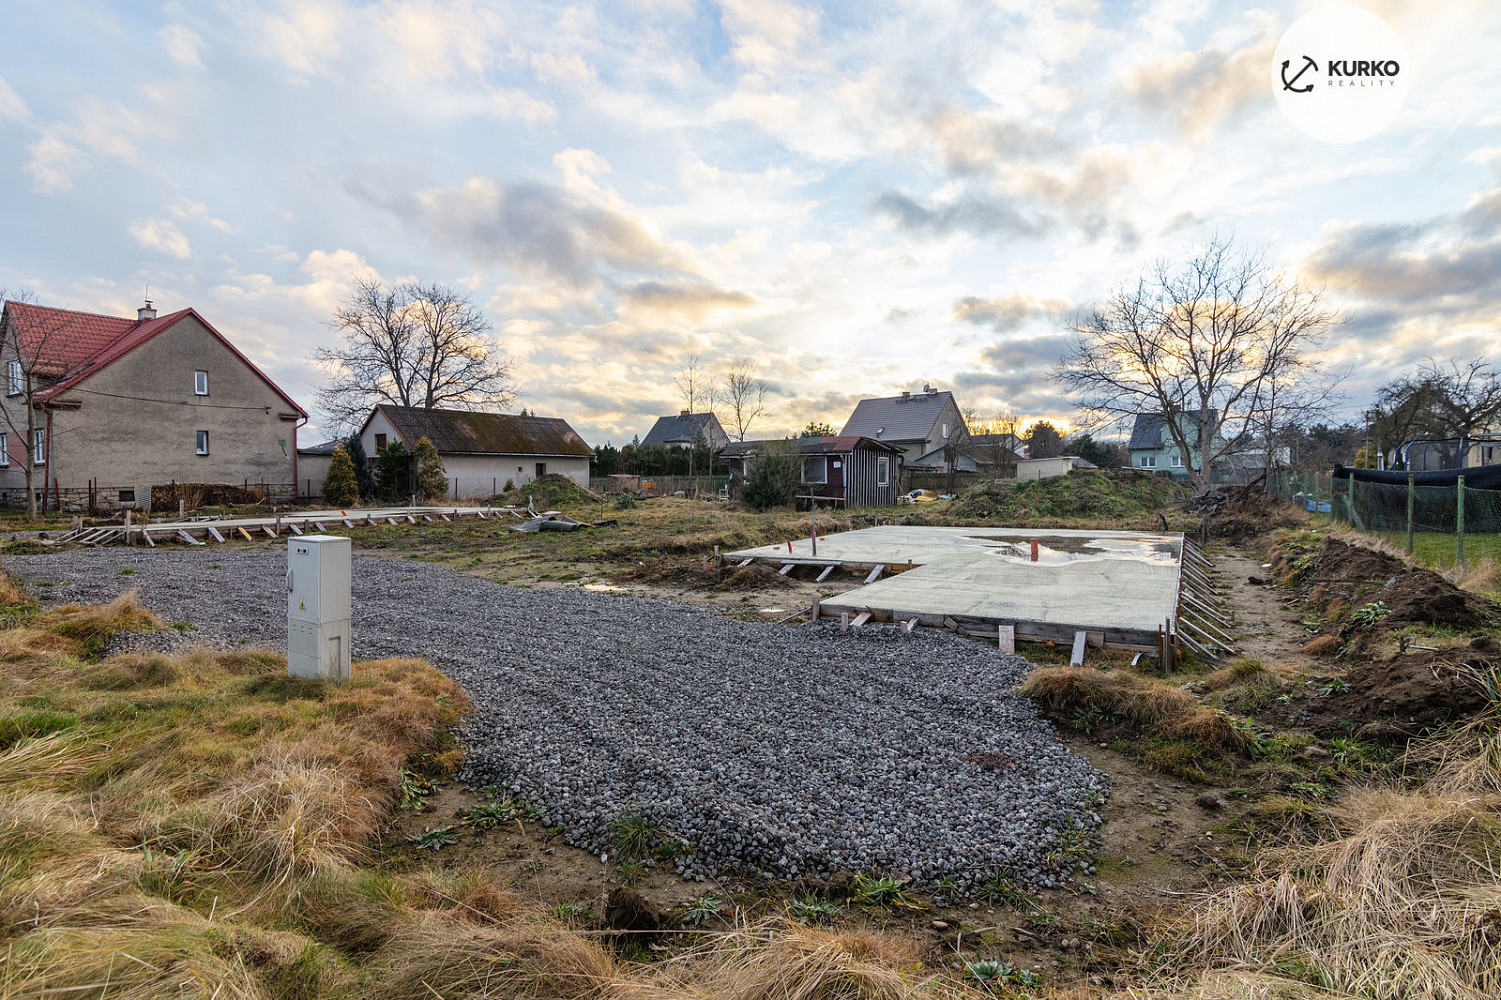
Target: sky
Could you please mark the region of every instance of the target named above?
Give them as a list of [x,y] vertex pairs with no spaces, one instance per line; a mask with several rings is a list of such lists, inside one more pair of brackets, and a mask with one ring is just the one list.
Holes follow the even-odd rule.
[[[1501,356],[1501,4],[1484,0],[1360,3],[1392,24],[1406,49],[1412,89],[1398,118],[1373,138],[1341,145],[1301,134],[1276,106],[1269,75],[1273,48],[1290,22],[1325,3],[1066,0],[799,3],[782,0],[551,2],[256,0],[148,3],[7,0],[0,69],[0,289],[31,288],[45,304],[130,317],[149,289],[160,312],[193,306],[309,410],[320,375],[307,357],[335,337],[327,320],[359,276],[455,283],[483,308],[514,362],[523,407],[566,419],[593,444],[625,444],[680,405],[672,376],[690,355],[712,370],[750,357],[772,390],[752,437],[781,435],[816,419],[840,427],[859,398],[931,386],[953,390],[966,411],[1071,421],[1075,409],[1047,375],[1066,345],[1071,318],[1159,260],[1177,260],[1217,233],[1258,249],[1318,289],[1344,319],[1326,345],[1328,364],[1349,376],[1342,414],[1357,415],[1375,387],[1431,358]],[[321,440],[333,429],[316,414],[302,441]]]

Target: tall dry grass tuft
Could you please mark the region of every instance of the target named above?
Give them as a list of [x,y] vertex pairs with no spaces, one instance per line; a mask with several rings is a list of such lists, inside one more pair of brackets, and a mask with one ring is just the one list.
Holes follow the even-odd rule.
[[159,625],[159,621],[151,612],[140,605],[135,591],[128,591],[104,605],[64,605],[49,610],[37,616],[36,625],[55,634],[76,641],[85,653],[93,655],[103,651],[109,640],[120,632],[153,628]]
[[1446,570],[1442,573],[1450,582],[1463,589],[1493,597],[1501,597],[1501,566],[1491,555],[1486,555],[1477,560],[1469,561]]
[[546,917],[479,923],[456,920],[452,911],[421,911],[403,921],[371,960],[375,973],[364,995],[371,1000],[430,1000],[434,997],[543,998],[582,998],[603,996],[619,976],[614,960],[599,944]]
[[119,914],[87,926],[42,927],[7,944],[6,960],[0,964],[0,995],[11,997],[107,997],[111,1000],[159,1000],[164,997],[210,1000],[272,1000],[234,948],[225,946],[224,936],[204,918],[185,908],[161,906],[144,915]]
[[1473,1000],[1501,996],[1501,793],[1501,763],[1493,721],[1443,751],[1426,750],[1433,777],[1418,791],[1374,786],[1352,791],[1330,814],[1341,834],[1324,842],[1293,847],[1267,864],[1263,878],[1215,893],[1194,909],[1179,953],[1187,963],[1242,970],[1273,978],[1295,969],[1296,977],[1338,993],[1384,999]]

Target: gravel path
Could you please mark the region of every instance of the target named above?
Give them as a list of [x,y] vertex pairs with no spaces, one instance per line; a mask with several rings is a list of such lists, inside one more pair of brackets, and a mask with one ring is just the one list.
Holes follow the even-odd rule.
[[[420,562],[355,559],[354,653],[357,658],[424,657],[464,685],[477,711],[460,735],[468,750],[464,779],[476,786],[495,785],[537,803],[573,844],[607,854],[613,820],[637,811],[696,849],[676,863],[687,876],[730,865],[784,877],[877,869],[901,873],[929,886],[945,875],[970,892],[995,871],[1033,885],[1055,885],[1089,860],[1072,851],[1060,865],[1055,847],[1097,827],[1107,779],[1063,746],[1029,701],[1010,693],[1030,664],[979,642],[929,630],[802,628],[719,619],[709,608],[567,589],[512,589]],[[164,630],[132,641],[163,650],[190,643],[285,649],[285,552],[106,550],[13,558],[7,564],[48,601],[100,602],[132,587],[165,620],[191,623],[197,631]]]

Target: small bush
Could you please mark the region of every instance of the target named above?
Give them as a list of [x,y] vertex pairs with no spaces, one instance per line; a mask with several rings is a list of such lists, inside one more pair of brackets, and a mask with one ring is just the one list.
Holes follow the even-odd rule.
[[748,460],[748,467],[740,497],[746,504],[759,511],[792,506],[801,484],[802,458],[789,443],[773,442],[756,448]]

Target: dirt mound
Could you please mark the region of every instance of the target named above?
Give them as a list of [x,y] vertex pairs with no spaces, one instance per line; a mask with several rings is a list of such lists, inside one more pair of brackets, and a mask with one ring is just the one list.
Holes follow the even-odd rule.
[[1482,678],[1495,670],[1494,649],[1433,652],[1420,650],[1384,661],[1365,661],[1354,667],[1347,677],[1348,691],[1330,697],[1327,706],[1313,722],[1315,729],[1330,735],[1346,735],[1344,720],[1353,719],[1365,723],[1364,734],[1375,737],[1407,737],[1459,720],[1486,709],[1490,702]]
[[1287,537],[1274,548],[1272,558],[1274,572],[1284,584],[1309,586],[1307,600],[1323,614],[1323,631],[1346,638],[1359,631],[1386,632],[1412,625],[1441,625],[1463,630],[1501,624],[1501,606],[1458,587],[1431,570],[1411,567],[1394,556],[1336,539],[1304,533]]
[[708,565],[703,558],[685,558],[663,557],[625,570],[615,575],[617,581],[688,587],[697,589],[721,591],[791,586],[794,582],[769,565],[756,562],[746,567],[731,565],[716,567]]
[[1180,490],[1168,477],[1130,470],[1077,470],[1063,476],[1024,481],[1008,480],[983,482],[965,491],[947,512],[951,517],[981,521],[993,521],[1011,524],[1034,519],[1149,517],[1167,508],[1180,497]]
[[602,497],[580,486],[573,480],[560,474],[549,473],[519,487],[503,492],[497,499],[506,505],[523,506],[530,500],[538,510],[566,505],[603,503]]

